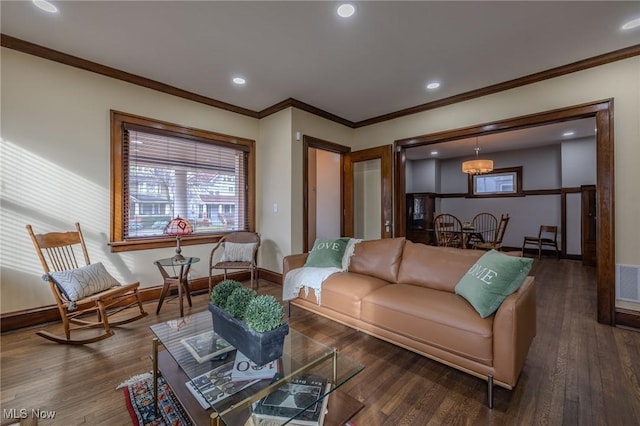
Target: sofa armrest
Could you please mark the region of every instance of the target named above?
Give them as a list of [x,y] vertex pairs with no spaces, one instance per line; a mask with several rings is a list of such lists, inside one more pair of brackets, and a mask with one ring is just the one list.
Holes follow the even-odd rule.
[[303,253],[301,254],[297,254],[285,256],[283,259],[283,274],[282,272],[283,281],[284,283],[284,278],[289,271],[295,269],[303,267],[305,263],[309,253]]
[[528,275],[518,291],[507,297],[496,313],[494,319],[494,379],[512,387],[516,384],[521,370],[524,364],[531,343],[536,334],[536,290],[534,277]]

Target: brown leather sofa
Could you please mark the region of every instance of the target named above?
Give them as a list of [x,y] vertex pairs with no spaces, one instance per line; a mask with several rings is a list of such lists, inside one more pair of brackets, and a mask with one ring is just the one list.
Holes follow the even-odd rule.
[[[404,238],[364,241],[356,245],[348,271],[333,274],[323,282],[319,306],[313,291],[301,291],[291,304],[326,317],[483,379],[488,383],[488,404],[491,408],[493,384],[509,389],[515,386],[536,332],[536,304],[535,279],[529,275],[518,290],[507,298],[493,315],[483,319],[466,300],[454,293],[455,286],[465,273],[482,255],[484,251],[429,246],[409,241]],[[292,269],[303,267],[308,253],[284,257],[283,277]]]

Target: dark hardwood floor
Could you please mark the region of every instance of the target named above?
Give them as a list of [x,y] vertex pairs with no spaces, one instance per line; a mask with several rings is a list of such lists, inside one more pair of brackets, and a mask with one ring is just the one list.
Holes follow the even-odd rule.
[[[344,386],[343,390],[364,403],[366,407],[352,419],[358,426],[385,425],[640,425],[640,332],[600,325],[596,321],[596,293],[595,270],[573,261],[544,259],[535,263],[532,273],[537,279],[537,333],[518,384],[513,391],[495,387],[493,411],[487,408],[485,382],[393,345],[294,307],[291,316],[291,325],[298,330],[361,361],[367,368]],[[78,347],[55,344],[36,336],[33,329],[8,333],[1,336],[1,410],[24,409],[55,410],[55,420],[41,420],[39,424],[62,425],[131,425],[122,392],[114,390],[118,384],[133,375],[151,370],[151,334],[148,325],[178,317],[178,307],[175,300],[164,306],[160,315],[155,315],[155,303],[144,305],[150,316],[118,329],[114,337],[94,344]],[[262,281],[259,291],[279,296],[282,287]],[[206,295],[195,296],[191,314],[206,309]],[[61,332],[61,325],[55,324],[44,327],[53,332]]]

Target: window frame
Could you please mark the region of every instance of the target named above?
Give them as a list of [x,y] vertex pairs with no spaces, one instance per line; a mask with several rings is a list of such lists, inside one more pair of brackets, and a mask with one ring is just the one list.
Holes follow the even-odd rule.
[[[253,140],[184,126],[159,120],[147,118],[118,111],[111,110],[110,114],[111,136],[110,134],[111,153],[110,160],[111,164],[110,211],[110,244],[111,252],[119,252],[169,247],[175,246],[175,237],[165,236],[141,237],[125,239],[124,225],[125,203],[125,182],[124,157],[126,149],[124,138],[124,125],[137,125],[172,133],[182,136],[186,139],[209,141],[216,144],[242,145],[248,151],[246,183],[247,187],[247,229],[255,233],[255,141]],[[217,242],[226,232],[183,236],[181,240],[181,245],[191,245]]]
[[[468,191],[467,198],[488,198],[511,197],[519,197],[524,195],[522,185],[522,166],[514,167],[495,169],[491,172],[478,175],[468,175]],[[475,178],[478,176],[483,177],[498,174],[504,174],[507,173],[511,173],[515,174],[515,185],[516,187],[514,192],[506,193],[491,193],[475,194]]]

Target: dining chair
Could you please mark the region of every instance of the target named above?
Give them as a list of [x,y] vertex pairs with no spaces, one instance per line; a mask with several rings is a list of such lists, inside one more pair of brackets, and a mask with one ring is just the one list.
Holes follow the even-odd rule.
[[493,249],[497,250],[501,250],[504,236],[510,218],[508,214],[502,214],[494,235],[492,239],[487,241],[475,244],[474,248],[485,250],[489,250]]
[[464,248],[463,228],[460,220],[455,216],[447,213],[437,215],[434,219],[434,230],[436,237],[437,246]]
[[538,236],[525,236],[524,239],[522,248],[523,254],[526,245],[533,245],[537,246],[538,250],[538,259],[541,259],[542,247],[552,247],[555,249],[556,257],[560,258],[559,257],[559,251],[557,241],[558,226],[540,225]]
[[476,244],[490,241],[494,239],[498,226],[498,219],[493,214],[484,212],[476,215],[471,222],[473,228],[473,232],[469,234],[467,245],[474,249]]
[[[143,308],[138,290],[139,282],[122,285],[109,274],[101,263],[91,263],[79,223],[75,223],[76,231],[36,234],[30,224],[26,226],[44,270],[43,280],[48,281],[63,323],[65,335],[64,337],[45,331],[37,331],[37,335],[58,343],[77,345],[96,342],[111,337],[114,333],[111,327],[133,322],[147,315]],[[103,328],[99,335],[75,339],[70,332],[89,328]],[[134,311],[119,316],[117,320],[110,321],[111,316],[130,308]],[[88,314],[95,314],[95,320],[85,316]]]
[[[261,241],[259,233],[244,231],[235,231],[223,236],[213,248],[210,254],[209,265],[209,292],[211,292],[213,285],[213,279],[212,272],[216,269],[222,269],[224,272],[223,278],[227,280],[227,270],[250,270],[250,283],[252,290],[254,287],[254,280],[256,284],[255,288],[258,289],[257,270],[257,254]],[[223,252],[218,262],[214,262],[214,255],[220,248]]]

